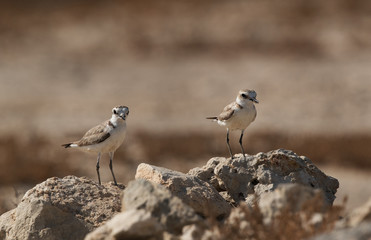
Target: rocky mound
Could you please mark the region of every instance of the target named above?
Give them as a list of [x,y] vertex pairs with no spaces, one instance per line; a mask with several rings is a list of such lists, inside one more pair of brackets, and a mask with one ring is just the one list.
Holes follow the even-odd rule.
[[44,182],[37,185],[26,193],[21,202],[16,208],[4,214],[0,218],[0,239],[83,239],[86,234],[113,217],[114,214],[120,212],[123,185],[115,186],[109,183],[103,185],[99,185],[93,181],[86,178],[80,178],[73,176],[67,176],[62,179],[54,177],[48,179]]
[[197,177],[167,169],[142,163],[138,166],[135,178],[138,179],[145,179],[154,183],[160,184],[166,187],[174,195],[182,199],[184,203],[190,206],[202,217],[214,217],[218,219],[223,219],[228,215],[231,207],[216,190],[214,187],[207,182],[202,180]]
[[234,159],[219,157],[210,159],[204,167],[191,169],[188,174],[193,175],[213,185],[226,200],[234,204],[244,201],[250,204],[254,201],[254,198],[266,192],[270,192],[277,188],[278,185],[284,183],[297,183],[317,189],[323,190],[327,203],[331,205],[335,198],[335,194],[339,185],[338,180],[325,174],[311,162],[311,160],[304,156],[299,156],[291,151],[281,149],[273,151],[249,156],[245,159],[240,155]]
[[310,237],[333,228],[336,223],[338,229],[350,228],[369,221],[370,210],[358,210],[362,214],[351,215],[338,223],[339,211],[331,207],[339,184],[337,180],[324,174],[307,157],[301,157],[290,151],[284,150],[277,150],[266,153],[262,153],[244,158],[238,154],[233,160],[224,158],[211,158],[204,167],[193,169],[186,174],[147,164],[139,164],[136,174],[136,179],[129,183],[126,189],[121,185],[117,187],[112,184],[99,185],[89,179],[70,176],[61,179],[52,177],[26,193],[18,207],[0,216],[0,239],[86,239],[90,240],[119,239],[242,239],[250,238],[269,239],[287,236],[297,239]]

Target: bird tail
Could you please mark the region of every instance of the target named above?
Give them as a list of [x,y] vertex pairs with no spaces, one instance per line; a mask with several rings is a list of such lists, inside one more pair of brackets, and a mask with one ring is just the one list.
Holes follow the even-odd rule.
[[206,117],[206,119],[215,120],[217,120],[217,117]]
[[62,144],[61,146],[65,147],[63,148],[67,148],[71,147],[71,144],[73,143],[68,143],[66,144]]

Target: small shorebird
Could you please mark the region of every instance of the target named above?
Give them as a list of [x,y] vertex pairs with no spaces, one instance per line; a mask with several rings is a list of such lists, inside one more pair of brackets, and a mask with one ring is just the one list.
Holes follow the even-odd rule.
[[231,157],[233,160],[233,156],[229,141],[229,131],[237,130],[241,130],[241,133],[239,141],[240,145],[244,157],[245,159],[245,154],[244,149],[242,143],[243,134],[245,129],[255,120],[257,113],[254,103],[258,103],[260,102],[256,99],[257,93],[253,90],[244,89],[246,90],[240,90],[235,102],[231,103],[225,107],[218,117],[209,117],[206,119],[211,119],[217,122],[220,126],[225,126],[227,129],[227,136],[226,140]]
[[104,122],[92,128],[88,131],[85,134],[80,140],[62,145],[63,147],[68,148],[76,148],[88,152],[93,152],[98,154],[96,168],[99,184],[101,184],[99,169],[99,164],[101,153],[109,153],[110,161],[109,165],[113,178],[115,185],[117,185],[112,166],[113,156],[114,158],[114,153],[117,149],[123,142],[125,138],[126,134],[126,119],[129,114],[129,108],[125,106],[117,106],[112,109],[112,117]]

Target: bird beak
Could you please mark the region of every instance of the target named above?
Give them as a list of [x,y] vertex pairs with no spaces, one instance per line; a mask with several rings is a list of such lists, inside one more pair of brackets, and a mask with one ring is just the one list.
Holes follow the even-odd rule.
[[259,102],[256,98],[252,98],[251,100],[256,103],[260,103]]
[[124,120],[125,120],[125,115],[121,115],[120,117]]

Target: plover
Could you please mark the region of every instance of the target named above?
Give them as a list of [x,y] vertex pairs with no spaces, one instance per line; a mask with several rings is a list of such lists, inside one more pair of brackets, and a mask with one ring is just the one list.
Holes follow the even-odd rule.
[[129,114],[129,108],[125,106],[117,106],[112,109],[112,117],[104,122],[92,128],[88,131],[85,134],[80,140],[62,145],[63,147],[68,148],[76,148],[88,152],[98,153],[96,168],[99,184],[101,184],[99,169],[100,168],[99,163],[101,154],[105,153],[109,153],[110,162],[109,165],[113,178],[115,185],[117,184],[113,170],[112,164],[114,153],[123,142],[125,138],[126,134],[126,119]]
[[232,159],[233,159],[233,154],[229,142],[229,132],[235,130],[240,130],[241,132],[239,141],[240,145],[244,158],[245,158],[245,154],[244,149],[242,144],[242,140],[245,129],[255,120],[257,113],[254,103],[260,103],[256,98],[257,94],[254,90],[244,89],[246,90],[240,90],[235,102],[231,103],[225,107],[218,117],[207,117],[207,119],[211,119],[218,122],[218,124],[227,128],[227,136],[226,138],[228,149]]

